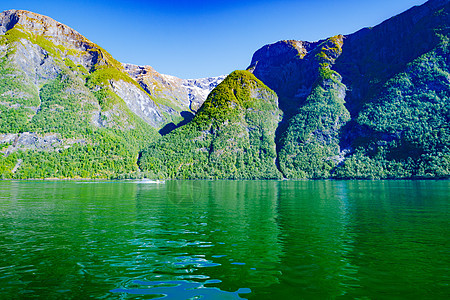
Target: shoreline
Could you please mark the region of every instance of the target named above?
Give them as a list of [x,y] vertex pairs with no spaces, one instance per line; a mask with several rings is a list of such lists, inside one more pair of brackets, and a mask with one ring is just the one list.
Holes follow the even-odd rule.
[[44,182],[55,181],[105,181],[109,182],[120,181],[140,181],[144,180],[161,181],[407,181],[432,181],[430,180],[439,181],[446,181],[450,180],[450,177],[413,177],[409,178],[381,178],[377,179],[361,178],[331,178],[309,179],[289,179],[285,178],[281,179],[231,179],[223,178],[213,179],[205,178],[193,179],[171,178],[160,178],[156,179],[152,178],[129,178],[125,179],[109,178],[37,178],[17,179],[13,178],[9,179],[0,179],[0,182],[5,181],[40,181]]

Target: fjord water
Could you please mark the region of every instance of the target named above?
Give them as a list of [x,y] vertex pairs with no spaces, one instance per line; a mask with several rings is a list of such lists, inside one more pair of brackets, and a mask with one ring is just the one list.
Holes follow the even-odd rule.
[[446,299],[450,293],[449,229],[450,181],[167,181],[163,184],[127,181],[115,182],[73,182],[1,181],[0,189],[0,299],[36,298],[49,299],[352,299]]

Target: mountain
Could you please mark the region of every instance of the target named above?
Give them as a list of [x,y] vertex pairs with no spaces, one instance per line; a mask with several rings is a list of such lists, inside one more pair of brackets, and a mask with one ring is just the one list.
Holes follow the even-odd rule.
[[158,103],[165,105],[170,109],[166,112],[172,116],[168,118],[172,121],[164,126],[159,132],[163,135],[184,124],[191,120],[194,115],[206,99],[209,93],[221,82],[225,79],[225,75],[214,77],[195,79],[182,79],[169,75],[161,74],[157,72],[150,66],[139,66],[128,64],[123,64],[125,71],[150,95],[157,99]]
[[152,67],[119,63],[107,52],[72,29],[47,17],[26,11],[10,10],[0,14],[0,149],[0,173],[3,178],[119,178],[145,175],[158,178],[295,179],[346,178],[450,178],[450,55],[449,50],[450,0],[431,0],[375,26],[347,35],[338,35],[314,42],[287,40],[264,46],[255,53],[247,70],[234,72],[227,76],[192,80],[185,80],[156,72]]
[[275,131],[280,118],[280,111],[278,107],[278,99],[275,93],[269,89],[259,80],[248,71],[236,71],[231,74],[213,90],[191,122],[171,132],[152,144],[143,152],[139,161],[140,168],[147,171],[149,176],[165,178],[205,178],[216,179],[220,178],[235,179],[282,178],[275,165],[276,154],[275,139]]
[[154,96],[162,101],[167,101],[169,106],[177,106],[180,111],[191,111],[195,113],[200,107],[206,99],[208,95],[219,83],[225,79],[225,75],[214,77],[195,79],[181,79],[174,76],[157,73],[151,66],[140,66],[129,64],[123,64],[125,71],[134,79],[139,83],[142,88],[146,90],[149,94]]
[[126,65],[121,64],[106,51],[74,30],[48,17],[26,11],[11,10],[0,13],[0,150],[3,154],[0,158],[0,173],[3,178],[71,178],[75,177],[104,178],[115,177],[119,174],[138,171],[136,162],[139,152],[160,134],[156,132],[171,122],[178,123],[183,120],[183,113],[193,113],[206,98],[207,94],[223,77],[188,81],[171,77],[168,81],[160,83],[157,91],[148,87],[153,82],[158,82],[157,78],[170,78],[153,70],[151,79],[135,69],[146,70],[152,68]]
[[[297,179],[304,178],[439,178],[450,176],[450,70],[449,51],[450,5],[448,0],[432,0],[420,6],[415,7],[372,28],[366,28],[349,35],[338,35],[315,42],[289,40],[267,45],[255,52],[248,70],[278,96],[278,104],[283,117],[276,127],[273,142],[276,146],[276,157],[271,167],[264,162],[264,168],[272,170],[274,165],[285,178]],[[181,127],[162,139],[151,144],[148,150],[143,152],[140,161],[141,168],[163,177],[216,178],[247,178],[246,166],[235,164],[234,150],[223,151],[234,158],[217,173],[210,151],[206,151],[200,163],[197,159],[198,152],[189,140],[209,131],[194,125],[199,114],[188,125],[189,130]],[[225,109],[221,116],[222,124],[214,126],[220,131],[223,125],[234,126],[241,131],[248,126],[240,119],[222,117],[232,113]],[[234,99],[230,92],[219,85],[212,93],[204,105],[209,105],[216,98]],[[237,75],[225,79],[226,85],[245,90],[250,85]],[[274,112],[274,108],[267,107],[260,110],[261,115],[267,116]],[[257,170],[255,178],[271,178],[276,176],[262,176]],[[271,128],[266,119],[262,118],[265,127]],[[213,125],[219,122],[210,116]],[[182,172],[187,164],[190,171]],[[246,153],[246,148],[241,145],[242,153]],[[242,107],[237,106],[237,111],[242,112]],[[264,150],[258,153],[263,158]]]

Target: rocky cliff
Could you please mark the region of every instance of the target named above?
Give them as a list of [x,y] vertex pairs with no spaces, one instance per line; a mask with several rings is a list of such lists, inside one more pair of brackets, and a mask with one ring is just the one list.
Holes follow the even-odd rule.
[[387,178],[449,176],[449,90],[448,69],[449,1],[432,0],[419,7],[415,7],[372,28],[366,28],[347,36],[340,35],[316,42],[283,41],[263,47],[255,53],[248,70],[278,94],[284,118],[277,131],[278,161],[280,169],[287,178],[327,178],[331,177],[358,178]]
[[197,111],[206,99],[208,95],[219,83],[225,79],[225,75],[214,77],[195,79],[182,79],[169,75],[161,74],[156,71],[150,66],[140,66],[128,64],[124,64],[125,71],[134,79],[151,95],[169,102],[171,106],[175,106],[181,111],[197,112]]
[[206,99],[208,95],[219,83],[223,81],[226,76],[221,76],[196,79],[181,79],[174,76],[162,74],[157,72],[150,66],[140,66],[128,64],[123,64],[125,71],[150,95],[156,100],[169,118],[167,119],[166,126],[160,130],[160,134],[166,134],[177,127],[176,123],[180,126],[185,124],[192,119],[194,115]]

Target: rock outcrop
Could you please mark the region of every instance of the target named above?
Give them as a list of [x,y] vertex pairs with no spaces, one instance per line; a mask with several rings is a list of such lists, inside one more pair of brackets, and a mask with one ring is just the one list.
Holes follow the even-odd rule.
[[186,111],[195,113],[212,89],[226,77],[224,76],[211,78],[184,80],[172,76],[160,74],[148,66],[143,67],[119,63],[106,51],[69,27],[45,16],[22,10],[9,10],[0,14],[0,34],[21,42],[15,44],[14,50],[9,57],[9,61],[14,63],[35,85],[41,85],[56,78],[62,71],[59,61],[68,66],[75,66],[74,74],[81,75],[91,74],[100,69],[114,69],[114,72],[104,72],[108,81],[102,86],[98,85],[91,87],[95,89],[109,88],[126,103],[130,110],[155,128],[159,128],[169,122],[182,120],[181,112]]
[[338,35],[315,42],[286,40],[265,46],[255,52],[247,71],[236,71],[226,77],[185,80],[156,72],[152,67],[121,64],[105,51],[72,29],[49,18],[28,12],[12,10],[0,14],[0,152],[0,176],[5,178],[54,177],[112,177],[137,171],[138,166],[150,176],[168,178],[292,178],[450,178],[450,0],[430,0],[374,27],[363,29],[351,35]]
[[165,99],[170,105],[170,107],[174,107],[179,111],[188,111],[194,113],[196,113],[206,99],[209,93],[221,82],[225,79],[226,75],[196,79],[181,79],[174,76],[159,73],[150,66],[140,66],[128,64],[124,64],[124,68],[129,75],[139,83],[141,87],[151,95],[159,99]]

